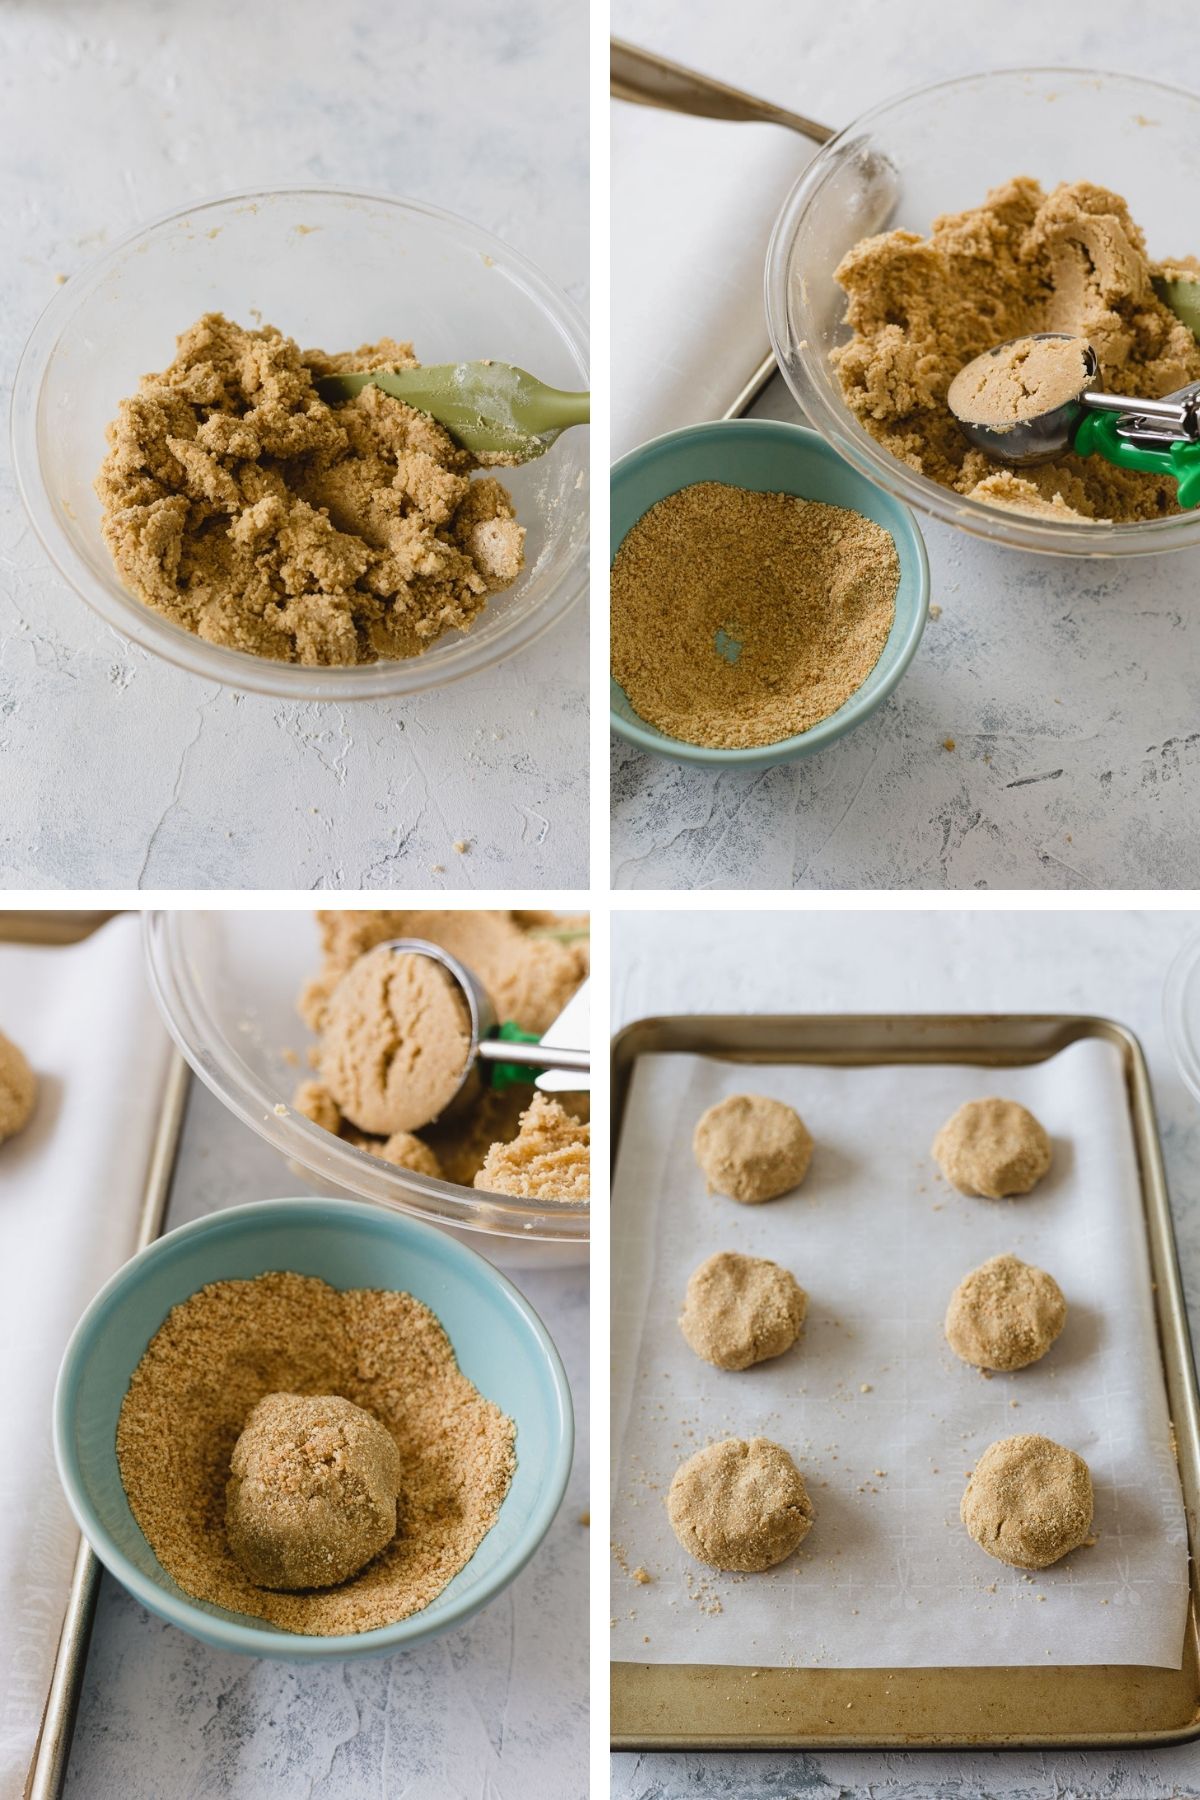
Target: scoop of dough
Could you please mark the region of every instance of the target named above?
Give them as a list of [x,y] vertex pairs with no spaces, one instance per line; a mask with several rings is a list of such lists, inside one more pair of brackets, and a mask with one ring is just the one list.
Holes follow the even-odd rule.
[[287,1590],[331,1587],[353,1576],[391,1540],[396,1530],[401,1461],[393,1438],[372,1415],[341,1397],[277,1393],[266,1396],[251,1410],[233,1452],[226,1489],[226,1527],[230,1548],[250,1580],[264,1589]]
[[1026,1108],[1016,1102],[995,1098],[988,1098],[964,1103],[937,1133],[931,1152],[945,1178],[963,1194],[997,1198],[1027,1194],[1048,1171],[1052,1158],[1051,1141],[1041,1124]]
[[394,1134],[381,1146],[374,1149],[374,1154],[395,1166],[439,1178],[445,1178],[442,1166],[435,1152],[418,1137],[410,1132],[402,1131]]
[[784,1353],[795,1343],[804,1322],[808,1297],[789,1271],[773,1261],[720,1251],[701,1264],[689,1279],[680,1327],[686,1341],[698,1356],[720,1368],[736,1372]]
[[25,1127],[33,1113],[37,1092],[37,1080],[24,1054],[16,1044],[0,1032],[0,1143],[15,1135]]
[[735,1095],[715,1104],[702,1115],[694,1131],[693,1154],[707,1179],[709,1189],[750,1205],[769,1200],[799,1185],[808,1171],[813,1149],[813,1139],[795,1109],[775,1099],[752,1095]]
[[1016,1568],[1037,1569],[1048,1567],[1079,1546],[1090,1534],[1093,1516],[1093,1489],[1088,1465],[1076,1453],[1041,1435],[1023,1434],[996,1441],[983,1454],[970,1477],[960,1507],[961,1520],[976,1543],[990,1555]]
[[802,1476],[784,1448],[762,1437],[747,1441],[731,1438],[703,1448],[680,1466],[672,1480],[666,1502],[670,1523],[681,1546],[699,1561],[727,1570],[753,1572],[764,1570],[790,1557],[810,1530],[815,1516]]
[[330,999],[319,1054],[319,1077],[343,1115],[363,1131],[386,1138],[399,1131],[414,1131],[436,1119],[457,1092],[467,1065],[471,1044],[470,1014],[463,993],[448,971],[429,956],[380,950],[360,958],[338,985]]
[[1046,1353],[1062,1331],[1067,1315],[1066,1301],[1054,1277],[1010,1254],[1002,1254],[981,1265],[962,1280],[951,1298],[945,1320],[945,1335],[953,1351],[965,1362],[982,1369],[1011,1372],[1034,1363]]

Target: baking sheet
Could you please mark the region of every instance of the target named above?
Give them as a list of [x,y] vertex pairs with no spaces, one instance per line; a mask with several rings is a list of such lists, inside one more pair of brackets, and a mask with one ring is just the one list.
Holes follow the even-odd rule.
[[[1127,1664],[1179,1667],[1187,1602],[1186,1530],[1155,1332],[1139,1183],[1120,1057],[1114,1045],[1088,1040],[1035,1067],[990,1071],[954,1066],[735,1066],[700,1057],[644,1056],[636,1063],[615,1179],[619,1230],[614,1241],[615,1656],[619,1661],[844,1668]],[[676,1546],[662,1502],[676,1464],[710,1438],[759,1432],[786,1443],[809,1478],[818,1521],[798,1556],[765,1576],[739,1577],[703,1569]],[[956,1517],[967,1470],[993,1438],[1038,1429],[1081,1451],[1091,1465],[1097,1493],[1096,1543],[1030,1580],[981,1554]],[[721,1247],[774,1257],[792,1269],[811,1295],[806,1335],[790,1355],[738,1375],[711,1369],[688,1352],[675,1324],[688,1273]],[[1008,1248],[1056,1274],[1072,1308],[1066,1332],[1041,1365],[990,1381],[953,1358],[940,1334],[946,1300],[963,1273]],[[768,1092],[799,1106],[818,1141],[812,1171],[798,1193],[754,1209],[706,1194],[689,1145],[696,1117],[725,1093]],[[938,1178],[927,1151],[935,1130],[960,1102],[997,1091],[1030,1104],[1056,1140],[1056,1168],[1027,1200],[995,1203],[958,1196]]]

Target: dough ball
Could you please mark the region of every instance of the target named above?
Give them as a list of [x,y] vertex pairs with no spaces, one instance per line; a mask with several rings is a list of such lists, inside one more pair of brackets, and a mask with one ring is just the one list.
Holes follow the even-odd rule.
[[229,1546],[248,1578],[258,1587],[279,1590],[322,1588],[338,1585],[363,1568],[395,1536],[401,1462],[392,1436],[372,1415],[341,1397],[274,1393],[261,1400],[249,1414],[233,1452],[226,1489],[226,1523]]
[[464,995],[448,971],[429,956],[380,950],[362,957],[339,983],[329,1001],[319,1054],[319,1077],[347,1119],[363,1131],[385,1138],[401,1131],[412,1132],[432,1122],[456,1095],[468,1062],[471,1042],[470,1015]]
[[971,1538],[988,1554],[1012,1566],[1024,1569],[1040,1569],[1050,1566],[1083,1543],[1090,1533],[1093,1515],[1093,1493],[1089,1467],[1079,1455],[1043,1436],[1026,1434],[995,1441],[980,1458],[968,1482],[959,1511]]
[[0,1032],[0,1143],[20,1132],[28,1122],[33,1112],[37,1093],[37,1080],[24,1054],[16,1044]]
[[703,1448],[680,1466],[672,1480],[666,1502],[670,1523],[681,1546],[697,1559],[720,1569],[748,1572],[762,1571],[790,1557],[810,1530],[815,1516],[803,1478],[785,1449],[761,1437],[748,1441],[730,1438]]
[[945,1318],[945,1335],[956,1356],[980,1369],[1011,1372],[1038,1361],[1057,1339],[1065,1323],[1068,1306],[1054,1277],[1008,1253],[991,1259],[966,1276],[953,1293]]
[[687,1343],[698,1356],[720,1368],[737,1371],[786,1352],[795,1343],[804,1322],[808,1297],[789,1272],[773,1261],[720,1251],[701,1264],[689,1279],[680,1328]]
[[714,1105],[703,1114],[695,1129],[693,1144],[694,1156],[707,1179],[709,1192],[719,1192],[743,1203],[759,1203],[778,1196],[800,1184],[810,1164],[814,1142],[800,1117],[791,1107],[773,1098],[736,1094]]
[[945,1124],[935,1139],[931,1151],[943,1175],[963,1194],[996,1198],[1027,1194],[1048,1171],[1052,1158],[1050,1138],[1036,1118],[1017,1102],[988,1098],[964,1103]]
[[374,1154],[395,1166],[439,1178],[444,1178],[441,1164],[435,1152],[418,1137],[410,1132],[402,1131],[394,1134],[381,1146],[375,1148]]
[[321,1128],[335,1135],[339,1132],[341,1121],[339,1109],[331,1094],[318,1081],[306,1080],[296,1088],[292,1102],[293,1108],[303,1116]]

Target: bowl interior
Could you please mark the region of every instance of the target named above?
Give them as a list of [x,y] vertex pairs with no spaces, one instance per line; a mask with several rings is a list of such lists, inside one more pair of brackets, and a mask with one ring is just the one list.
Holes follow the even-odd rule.
[[[471,1614],[515,1574],[545,1532],[561,1497],[571,1455],[570,1401],[561,1366],[539,1322],[512,1288],[478,1257],[432,1229],[363,1206],[312,1199],[268,1202],[215,1215],[163,1238],[121,1270],[83,1317],[64,1360],[56,1402],[56,1443],[69,1499],[101,1560],[150,1608],[213,1644],[264,1654],[304,1657],[370,1652],[428,1636]],[[498,1519],[468,1564],[424,1611],[396,1625],[350,1638],[304,1638],[186,1595],[160,1565],[131,1513],[120,1478],[115,1449],[117,1416],[133,1370],[168,1311],[210,1281],[248,1277],[280,1268],[320,1277],[337,1288],[380,1287],[410,1292],[431,1308],[446,1329],[463,1372],[517,1424],[517,1470]]]
[[[152,225],[66,285],[34,334],[48,334],[34,360],[45,365],[32,405],[37,471],[22,470],[23,483],[57,560],[82,593],[133,636],[183,658],[214,652],[125,593],[100,535],[100,507],[92,485],[104,454],[106,427],[141,375],[170,363],[177,334],[207,310],[220,310],[241,323],[270,322],[305,347],[346,348],[387,335],[411,342],[423,363],[501,356],[564,388],[587,385],[583,343],[570,313],[537,272],[487,233],[452,217],[403,201],[311,190],[228,198]],[[467,635],[451,634],[410,665],[415,685],[426,686],[451,671],[470,645],[473,658],[527,623],[575,567],[586,545],[587,433],[565,432],[549,454],[517,470],[500,472],[527,530],[525,569],[514,587],[495,597]],[[226,650],[229,676],[252,686],[263,660]],[[371,683],[374,666],[342,673]]]
[[776,421],[740,420],[687,428],[643,445],[619,461],[611,473],[610,555],[614,557],[628,531],[657,501],[694,483],[713,480],[756,492],[781,492],[854,510],[885,527],[895,542],[901,566],[894,624],[879,661],[863,683],[836,712],[806,732],[771,745],[730,751],[687,744],[664,735],[637,715],[617,681],[609,683],[616,728],[644,748],[686,760],[749,768],[821,748],[864,719],[885,698],[909,661],[924,628],[928,599],[928,572],[921,537],[908,509],[849,466],[813,431]]
[[1104,554],[1163,549],[1200,541],[1200,512],[1135,525],[1109,526],[1029,519],[953,494],[895,460],[865,432],[844,404],[828,352],[847,340],[845,296],[833,273],[845,253],[865,235],[900,228],[926,236],[936,216],[978,206],[989,189],[1020,175],[1033,176],[1048,190],[1061,182],[1085,180],[1124,195],[1155,259],[1200,253],[1191,200],[1200,177],[1200,99],[1128,76],[1046,70],[998,72],[952,81],[884,103],[816,156],[782,210],[767,264],[767,300],[772,339],[786,379],[813,423],[858,467],[943,519],[1005,542],[1075,554]]

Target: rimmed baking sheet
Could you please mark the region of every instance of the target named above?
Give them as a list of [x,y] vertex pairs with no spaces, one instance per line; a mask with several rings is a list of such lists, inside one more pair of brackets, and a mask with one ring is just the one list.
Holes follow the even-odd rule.
[[[614,1667],[614,1733],[622,1747],[925,1743],[991,1744],[1020,1742],[1167,1741],[1191,1734],[1197,1708],[1195,1609],[1189,1598],[1182,1669],[1150,1668],[1127,1660],[1144,1643],[1144,1654],[1167,1661],[1179,1639],[1179,1614],[1170,1580],[1157,1594],[1147,1585],[1141,1594],[1164,1612],[1161,1630],[1124,1635],[1126,1666],[1069,1667],[1062,1657],[1073,1638],[1042,1627],[1055,1652],[1040,1668],[825,1668],[820,1647],[808,1658],[819,1666],[797,1669],[782,1668],[788,1642],[814,1646],[810,1619],[790,1620],[784,1635],[767,1633],[760,1665],[751,1665],[744,1616],[733,1630],[739,1605],[747,1613],[744,1588],[723,1592],[730,1619],[704,1617],[704,1605],[722,1604],[722,1578],[707,1583],[699,1569],[700,1591],[689,1598],[671,1594],[671,1577],[641,1590],[619,1574],[617,1611],[625,1658]],[[1128,1120],[1120,1119],[1116,1142],[1124,1133],[1130,1206],[1143,1212],[1122,1252],[1136,1264],[1138,1250],[1150,1260],[1156,1291],[1151,1298],[1149,1269],[1142,1272],[1148,1353],[1154,1355],[1153,1331],[1157,1327],[1163,1372],[1181,1450],[1180,1461],[1190,1521],[1195,1487],[1195,1393],[1148,1086],[1137,1043],[1117,1026],[1081,1019],[773,1019],[649,1021],[624,1033],[616,1048],[614,1074],[614,1144],[620,1144],[630,1072],[638,1056],[651,1051],[778,1063],[805,1062],[831,1065],[908,1063],[1035,1065],[1073,1044],[1081,1047],[1063,1060],[1113,1064],[1113,1105],[1128,1101]],[[636,1238],[636,1221],[659,1197],[649,1188],[642,1192],[637,1216],[619,1186],[614,1201],[614,1280],[637,1281],[636,1271],[621,1259]],[[1035,1584],[1008,1599],[1027,1601],[1014,1643],[1034,1620],[1048,1621],[1074,1599],[1080,1609],[1102,1604],[1103,1582],[1092,1595],[1045,1592],[1058,1606],[1038,1607]],[[1006,1608],[989,1628],[985,1614],[1005,1602],[988,1596],[987,1563],[967,1611],[969,1623],[980,1627],[977,1644],[1001,1638],[1016,1614]],[[670,1652],[689,1642],[688,1660],[647,1663],[628,1656],[641,1626],[669,1641]],[[869,1497],[860,1506],[886,1507],[888,1482],[859,1471]],[[708,1641],[720,1646],[724,1626],[729,1652],[721,1665],[689,1660]],[[975,1212],[946,1222],[951,1234],[992,1211],[1020,1217],[1015,1208],[988,1209],[974,1202]],[[696,1261],[714,1247],[745,1248],[756,1254],[773,1253],[757,1231],[754,1244],[696,1244]],[[620,1354],[626,1334],[618,1326],[614,1400],[620,1404],[622,1377]],[[1177,1581],[1185,1574],[1181,1550],[1158,1571]],[[697,1433],[697,1443],[731,1428],[723,1417]],[[930,1663],[937,1631],[925,1631],[921,1659]],[[1014,1411],[1010,1431],[1038,1424]],[[946,1205],[945,1190],[928,1194],[930,1208]],[[849,1391],[838,1398],[844,1418],[854,1408]],[[671,1420],[669,1394],[664,1413],[664,1433],[680,1426]],[[1159,1472],[1165,1490],[1175,1484],[1170,1465]],[[730,1208],[744,1219],[773,1210]],[[642,1561],[637,1543],[623,1548],[632,1563]],[[662,1496],[655,1495],[649,1516],[657,1526]],[[884,1651],[892,1662],[903,1656],[894,1640]],[[671,1629],[670,1598],[683,1609]],[[922,1151],[928,1146],[922,1123],[915,1128]],[[1042,1394],[1055,1398],[1047,1368]],[[1122,1636],[1110,1629],[1099,1637],[1116,1643]],[[1031,1230],[1035,1209],[1029,1209],[1022,1227]],[[621,1418],[614,1422],[614,1446],[619,1446]],[[1036,1078],[1045,1083],[1055,1072],[1039,1071]],[[748,1379],[716,1376],[727,1385]],[[984,1255],[1007,1246],[985,1244]],[[792,1375],[802,1379],[802,1355]],[[1108,1628],[1113,1615],[1096,1614]],[[771,1614],[759,1606],[759,1624]],[[816,1491],[819,1521],[823,1495]],[[1035,1076],[1013,1078],[1017,1086]],[[968,1383],[981,1379],[962,1371]],[[922,1605],[936,1598],[927,1590]],[[838,1499],[836,1480],[829,1499]]]

